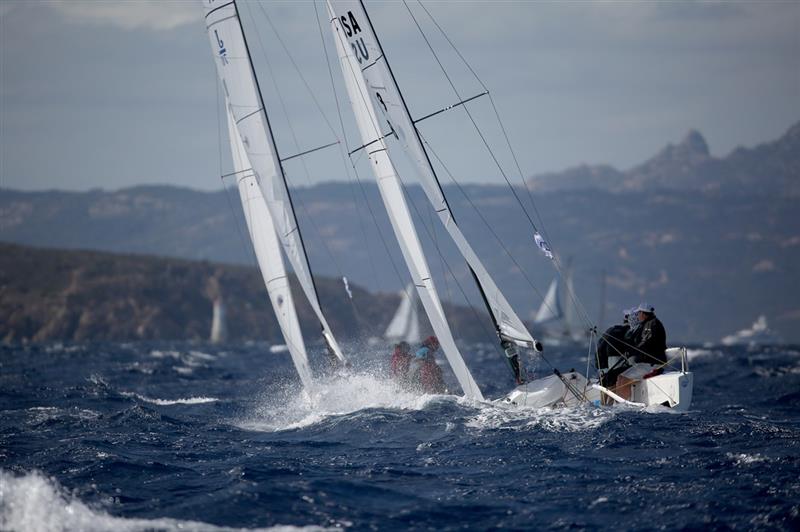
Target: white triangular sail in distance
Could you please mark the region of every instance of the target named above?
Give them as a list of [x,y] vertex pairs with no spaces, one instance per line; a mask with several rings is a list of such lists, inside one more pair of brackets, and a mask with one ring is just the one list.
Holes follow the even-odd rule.
[[323,315],[289,192],[266,112],[263,105],[235,2],[228,0],[203,0],[206,25],[217,69],[231,114],[251,165],[256,183],[260,188],[273,222],[280,242],[304,293],[319,321],[328,347],[339,360],[344,362],[344,357]]
[[348,48],[356,59],[373,107],[378,110],[380,127],[385,132],[389,132],[399,142],[415,164],[424,191],[445,228],[467,262],[479,285],[486,304],[492,315],[499,333],[506,339],[527,347],[535,347],[537,343],[512,308],[456,224],[418,133],[389,67],[386,58],[363,6],[358,0],[345,0],[331,5],[332,15],[340,24]]
[[260,189],[257,184],[244,147],[235,127],[233,118],[228,111],[228,130],[236,179],[249,234],[269,297],[294,365],[305,388],[309,391],[313,384],[309,363],[280,248],[272,219]]
[[364,79],[361,75],[360,59],[357,51],[348,44],[347,37],[348,30],[334,13],[334,7],[328,2],[328,8],[334,32],[334,39],[349,96],[360,133],[373,169],[381,196],[403,255],[424,308],[445,355],[466,397],[481,400],[483,396],[457,348],[446,318],[408,208],[401,183],[387,152],[381,129],[384,123],[378,119]]
[[559,282],[558,278],[554,278],[550,285],[543,301],[538,310],[534,319],[534,324],[540,326],[548,324],[558,320],[562,319],[564,315],[559,300]]
[[418,310],[419,297],[413,285],[408,285],[406,289],[400,292],[401,297],[401,301],[395,314],[386,329],[384,337],[391,342],[395,342],[404,341],[412,345],[416,344],[420,342],[420,330]]

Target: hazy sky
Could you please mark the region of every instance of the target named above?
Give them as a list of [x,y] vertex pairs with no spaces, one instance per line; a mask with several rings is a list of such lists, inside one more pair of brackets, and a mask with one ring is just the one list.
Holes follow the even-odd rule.
[[[652,155],[668,142],[678,142],[691,127],[701,130],[715,155],[776,138],[800,118],[800,2],[675,2],[653,2],[428,2],[424,3],[490,89],[527,175],[560,170],[582,163],[608,163],[625,169]],[[0,160],[0,186],[24,189],[112,189],[143,183],[165,183],[208,189],[220,187],[220,132],[216,73],[198,2],[133,1],[49,2],[2,0],[0,4]],[[334,135],[308,95],[268,24],[274,24],[335,129],[339,122],[312,2],[245,2],[241,9],[269,105],[281,117],[284,104],[301,149],[333,141]],[[456,101],[402,2],[367,5],[413,113],[420,116]],[[421,124],[425,134],[437,139],[437,146],[462,158],[464,181],[495,180],[470,162],[475,152],[460,141],[462,115],[455,110],[437,122]],[[465,97],[479,91],[416,3],[409,2]],[[470,108],[487,123],[489,137],[499,139],[485,97]],[[345,178],[340,164],[312,171],[311,181]],[[278,140],[285,155],[295,150],[289,127],[282,127]],[[341,104],[350,144],[357,143],[346,101]],[[323,19],[324,40],[332,51],[330,28]],[[343,92],[337,64],[332,67],[340,98]],[[227,171],[227,155],[222,156],[222,172]]]

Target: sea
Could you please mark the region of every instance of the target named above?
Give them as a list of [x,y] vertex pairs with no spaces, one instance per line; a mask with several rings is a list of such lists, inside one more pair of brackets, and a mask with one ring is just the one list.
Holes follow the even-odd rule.
[[[301,389],[286,352],[273,352],[263,343],[217,345],[183,342],[141,342],[133,343],[56,343],[0,347],[0,531],[320,530],[327,529],[378,530],[674,530],[800,530],[800,346],[689,348],[690,368],[694,373],[694,401],[688,413],[676,413],[660,406],[647,409],[585,406],[571,409],[511,409],[467,400],[457,395],[419,395],[402,390],[386,377],[389,354],[370,346],[348,346],[348,352],[365,353],[347,373],[322,377],[311,394]],[[508,368],[492,347],[464,346],[465,358],[487,397],[496,399],[513,386]],[[530,371],[544,377],[557,368],[587,371],[585,350],[553,347],[545,360],[527,360]]]

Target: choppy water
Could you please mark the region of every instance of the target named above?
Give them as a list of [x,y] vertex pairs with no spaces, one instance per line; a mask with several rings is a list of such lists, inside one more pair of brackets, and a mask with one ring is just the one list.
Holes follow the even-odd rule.
[[[414,396],[367,372],[326,383],[310,397],[299,391],[286,354],[269,354],[265,345],[209,347],[184,343],[136,343],[0,347],[0,530],[198,530],[311,527],[367,529],[533,528],[538,529],[767,528],[800,530],[800,349],[793,347],[759,349],[713,348],[691,351],[695,379],[695,401],[689,414],[619,408],[510,411],[449,396]],[[512,384],[500,359],[480,351],[468,361],[486,394],[497,397]],[[579,356],[556,352],[549,357],[563,369],[584,364]]]

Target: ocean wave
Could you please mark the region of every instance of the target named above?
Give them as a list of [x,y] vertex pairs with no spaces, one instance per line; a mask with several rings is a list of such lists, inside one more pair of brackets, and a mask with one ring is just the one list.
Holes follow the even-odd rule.
[[713,357],[719,356],[722,354],[720,350],[704,349],[693,349],[689,348],[691,349],[687,349],[687,359],[692,360],[700,358]]
[[126,518],[113,516],[101,509],[94,509],[68,493],[54,480],[48,478],[36,471],[19,476],[0,470],[0,529],[11,531],[56,532],[78,530],[89,532],[104,532],[110,530],[125,532],[144,531],[183,531],[187,530],[219,532],[247,530],[252,531],[262,530],[277,531],[310,531],[331,530],[321,527],[298,527],[281,525],[269,528],[251,529],[220,527],[204,522],[166,518],[145,519],[141,518]]
[[142,401],[162,406],[177,405],[189,405],[211,403],[220,400],[218,398],[201,396],[197,397],[181,398],[172,400],[168,399],[151,398],[132,392],[121,392],[121,395],[128,397],[134,397]]

